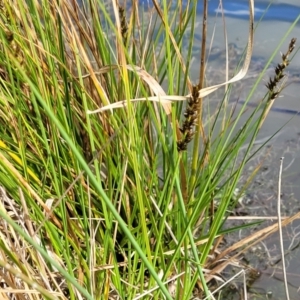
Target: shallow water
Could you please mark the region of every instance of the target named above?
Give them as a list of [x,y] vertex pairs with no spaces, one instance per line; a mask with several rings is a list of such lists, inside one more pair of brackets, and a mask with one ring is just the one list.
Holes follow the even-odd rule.
[[[262,169],[246,195],[244,213],[245,211],[250,215],[276,216],[277,183],[280,157],[284,157],[284,170],[282,180],[282,215],[290,216],[300,210],[300,115],[295,116],[281,112],[271,111],[259,135],[259,139],[271,135],[282,126],[286,124],[282,134],[272,142],[263,163]],[[239,85],[237,97],[244,99],[253,85],[259,73],[289,28],[292,22],[277,20],[267,20],[259,23],[255,33],[255,39],[252,63],[248,75]],[[275,234],[259,245],[265,255],[264,262],[252,260],[256,267],[262,269],[262,276],[254,282],[252,289],[256,291],[260,299],[267,299],[267,292],[272,293],[272,299],[284,299],[281,266],[281,262],[271,267],[272,260],[279,254],[278,234]],[[212,84],[219,83],[223,80],[215,76],[215,72],[219,67],[220,75],[225,68],[225,59],[220,56],[214,54],[224,51],[224,34],[222,18],[210,16],[208,22],[208,37],[214,36],[212,43],[212,48],[215,52],[209,61],[210,69],[207,70],[208,82]],[[300,54],[297,53],[287,69],[288,77],[287,81],[288,85],[283,91],[280,98],[276,100],[274,107],[300,111]],[[240,55],[246,44],[248,33],[248,21],[227,16],[225,20],[229,43],[235,48],[236,56]],[[286,256],[287,264],[288,280],[290,288],[291,299],[296,299],[300,297],[300,251],[297,247]],[[264,76],[251,100],[253,102],[260,100],[266,92],[265,84],[273,73],[273,67],[281,61],[280,51],[285,52],[292,37],[298,38],[296,48],[300,46],[300,24],[298,24],[287,37],[284,41],[273,61],[271,67]],[[300,240],[300,222],[295,221],[292,225],[284,230],[285,247],[293,248]],[[300,0],[287,0],[285,1],[273,1],[279,4],[291,4],[299,7],[300,15]],[[261,161],[263,154],[247,167],[243,178],[247,179],[247,168],[250,172],[252,167]],[[210,96],[210,101],[218,101],[218,94]],[[193,74],[197,76],[199,67],[194,64]],[[197,30],[201,33],[201,14],[199,14],[199,26]],[[200,52],[200,47],[195,54],[195,62]],[[256,4],[266,3],[270,1],[257,1]],[[242,238],[249,233],[241,233]],[[241,3],[248,2],[241,0]],[[200,36],[198,42],[200,46]]]

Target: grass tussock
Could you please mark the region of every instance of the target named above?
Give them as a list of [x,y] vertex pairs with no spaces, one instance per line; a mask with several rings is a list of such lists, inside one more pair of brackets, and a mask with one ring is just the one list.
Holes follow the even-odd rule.
[[[221,236],[226,233],[222,226],[238,199],[233,196],[244,167],[253,154],[250,150],[266,116],[267,106],[262,110],[256,109],[241,126],[240,120],[246,107],[236,114],[226,108],[232,83],[243,78],[249,66],[252,48],[253,26],[249,29],[249,42],[241,70],[229,81],[213,87],[205,87],[204,75],[205,65],[199,66],[200,82],[194,86],[189,72],[193,46],[196,20],[196,3],[190,2],[184,7],[180,1],[174,6],[156,4],[150,9],[133,1],[130,7],[122,7],[115,1],[107,2],[93,0],[80,3],[71,0],[53,1],[0,1],[0,228],[0,249],[1,299],[190,299],[195,296],[209,296],[210,283],[222,270],[219,260],[225,251],[216,258]],[[230,85],[215,114],[205,115],[201,108],[206,95],[225,85]],[[267,86],[269,90],[267,103],[278,96],[277,84],[282,77],[295,41],[291,41],[289,50]],[[246,139],[251,141],[241,160],[236,160]],[[246,244],[239,244],[231,251],[238,250]],[[254,11],[250,1],[250,17]],[[205,50],[202,54],[205,62]]]

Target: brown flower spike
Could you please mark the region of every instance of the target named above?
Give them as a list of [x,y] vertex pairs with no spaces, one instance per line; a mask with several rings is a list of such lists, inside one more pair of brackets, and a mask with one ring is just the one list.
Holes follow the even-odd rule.
[[284,72],[285,68],[289,65],[290,61],[288,60],[289,56],[295,48],[296,38],[292,38],[290,42],[289,47],[286,53],[281,55],[282,59],[282,62],[277,65],[275,69],[275,76],[269,80],[269,81],[266,85],[269,91],[268,101],[275,100],[273,99],[277,98],[281,90],[276,88],[279,82],[283,79],[285,75]]
[[187,149],[187,144],[192,140],[194,133],[194,129],[197,118],[197,116],[199,108],[199,89],[198,85],[194,85],[192,91],[191,96],[187,103],[187,107],[184,113],[185,120],[184,121],[182,128],[179,129],[182,133],[182,138],[181,140],[177,142],[177,148],[179,152]]

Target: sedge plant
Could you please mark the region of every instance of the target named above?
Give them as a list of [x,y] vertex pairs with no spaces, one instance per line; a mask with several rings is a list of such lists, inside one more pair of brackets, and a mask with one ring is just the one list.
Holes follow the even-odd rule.
[[[179,2],[171,5],[169,1],[153,2],[153,8],[133,0],[130,6],[122,6],[116,1],[87,0],[81,3],[74,0],[48,1],[5,0],[0,2],[0,141],[1,229],[0,256],[1,274],[16,299],[49,299],[190,299],[197,287],[210,296],[205,267],[212,262],[210,254],[217,238],[224,233],[222,228],[243,168],[250,156],[250,150],[265,117],[267,109],[256,109],[237,131],[238,125],[245,107],[236,115],[225,113],[224,106],[230,90],[224,96],[216,114],[205,116],[202,109],[205,65],[200,66],[200,82],[194,83],[189,72],[195,32],[197,1]],[[249,138],[251,142],[242,160],[237,160],[239,150]],[[250,42],[245,60],[249,60],[252,46]],[[218,206],[212,207],[217,197],[222,198]],[[204,29],[202,51],[206,49]],[[226,115],[223,126],[216,125]],[[4,289],[0,296],[9,297]],[[122,108],[113,109],[117,102]]]

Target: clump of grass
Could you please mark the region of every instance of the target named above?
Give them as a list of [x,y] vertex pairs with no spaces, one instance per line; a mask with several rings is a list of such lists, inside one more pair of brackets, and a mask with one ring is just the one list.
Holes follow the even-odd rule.
[[[222,234],[222,225],[235,188],[248,157],[248,150],[241,164],[236,164],[236,157],[246,138],[255,139],[262,116],[259,110],[247,120],[239,134],[233,132],[239,120],[227,119],[222,130],[216,125],[222,114],[222,108],[208,129],[207,139],[199,142],[197,165],[191,166],[189,151],[184,152],[192,138],[197,114],[196,132],[206,127],[205,121],[199,118],[199,101],[214,88],[200,89],[200,85],[192,86],[187,62],[192,52],[196,11],[195,5],[185,7],[178,2],[177,9],[155,3],[155,9],[143,12],[135,4],[128,10],[117,5],[115,0],[108,7],[100,1],[93,0],[80,5],[74,1],[43,2],[3,1],[0,23],[1,50],[0,55],[1,78],[0,103],[0,171],[2,191],[0,215],[5,232],[2,236],[0,259],[1,270],[7,286],[14,289],[16,299],[46,299],[105,299],[172,298],[171,294],[184,299],[191,298],[197,285],[209,295],[207,283],[210,279],[204,269],[212,263],[210,254],[212,247],[217,247],[216,237]],[[182,57],[183,38],[190,23],[192,31],[188,41],[189,57]],[[220,194],[222,200],[211,217],[210,203]],[[182,104],[170,104],[173,99],[188,100],[186,109]],[[182,114],[186,118],[180,132],[179,125]],[[122,109],[112,110],[120,101]],[[193,233],[198,224],[197,238]]]

